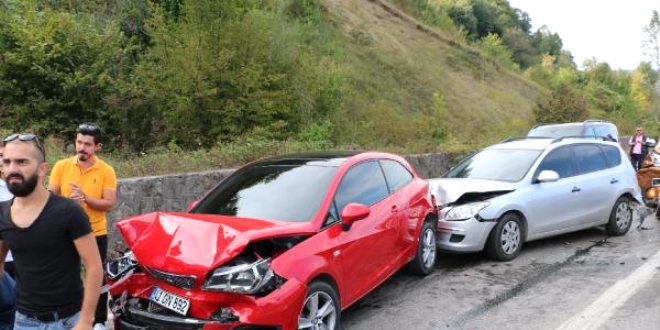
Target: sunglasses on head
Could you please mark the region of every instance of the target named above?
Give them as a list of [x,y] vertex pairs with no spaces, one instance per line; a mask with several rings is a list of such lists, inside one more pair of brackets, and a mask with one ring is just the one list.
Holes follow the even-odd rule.
[[84,124],[80,124],[77,129],[79,131],[100,131],[100,128],[97,126],[96,125],[83,123]]
[[31,133],[15,133],[17,134],[12,134],[5,137],[3,141],[3,145],[5,145],[9,142],[13,141],[17,139],[21,141],[27,142],[28,141],[33,141],[44,157],[45,159],[45,149],[44,147],[36,135]]

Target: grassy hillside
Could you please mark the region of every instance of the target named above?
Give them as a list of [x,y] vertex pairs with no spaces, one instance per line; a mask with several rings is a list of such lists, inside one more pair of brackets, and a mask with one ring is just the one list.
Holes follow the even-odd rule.
[[501,0],[347,0],[173,1],[141,0],[110,2],[75,0],[64,2],[7,0],[0,4],[0,47],[4,64],[0,67],[0,125],[10,131],[30,131],[49,138],[52,158],[58,156],[79,122],[94,122],[104,128],[104,150],[121,177],[151,175],[237,166],[253,159],[276,154],[314,150],[352,148],[391,151],[404,154],[471,150],[516,135],[523,135],[535,121],[570,121],[597,118],[615,121],[621,132],[629,132],[640,122],[654,135],[660,119],[657,72],[646,62],[632,72],[614,71],[605,63],[594,62],[579,71],[568,51],[562,49],[561,37],[546,29],[532,32],[529,17]]
[[[532,107],[543,88],[483,55],[477,50],[451,36],[451,31],[436,30],[423,24],[390,3],[382,0],[321,0],[320,24],[296,23],[295,28],[285,29],[278,25],[280,16],[261,10],[241,18],[232,30],[217,29],[224,32],[233,31],[225,36],[228,45],[218,46],[215,33],[208,35],[196,28],[197,21],[186,25],[186,34],[174,35],[159,21],[151,22],[150,36],[167,42],[155,42],[133,73],[152,83],[163,80],[163,84],[133,84],[134,78],[115,96],[125,98],[114,103],[125,112],[127,125],[143,120],[151,111],[175,109],[169,116],[179,120],[176,138],[154,148],[144,148],[138,154],[117,150],[102,156],[114,165],[120,178],[233,167],[264,156],[310,150],[351,148],[384,150],[405,154],[454,151],[465,152],[514,135],[524,134],[532,124]],[[250,119],[265,121],[263,129],[234,134],[229,141],[219,141],[209,147],[193,150],[181,147],[181,142],[188,142],[200,127],[219,128],[227,116],[227,97],[239,104],[242,96],[251,97],[252,82],[260,83],[271,78],[280,81],[301,79],[302,84],[288,83],[281,89],[263,91],[263,99],[256,98],[245,108],[252,111],[255,105],[268,109],[289,112],[318,111],[313,93],[326,95],[327,116],[320,126],[317,122],[306,123],[309,129],[287,135],[286,139],[269,138],[273,124],[268,117],[254,116]],[[259,63],[262,57],[279,61],[280,69],[301,64],[317,71],[326,69],[333,72],[328,81],[314,80],[320,75],[313,73],[307,76],[298,70],[276,71],[263,78],[269,63]],[[223,97],[207,97],[232,84],[213,85],[214,80],[228,76],[247,83],[226,91]],[[312,56],[302,57],[299,62],[280,59],[286,55],[306,56],[304,52],[294,51],[305,47],[315,48],[307,54],[322,53],[321,63],[309,63]],[[50,137],[47,142],[51,161],[61,158],[65,142]],[[215,64],[223,58],[207,48],[237,51],[225,66]],[[280,103],[308,106],[305,108],[272,106],[273,101],[286,100],[292,95],[297,103]],[[144,60],[152,58],[185,64],[185,70],[178,65],[167,67],[165,62]],[[191,41],[206,40],[202,50],[187,46]],[[187,117],[199,117],[205,126],[185,126],[192,122]],[[147,141],[151,136],[136,126],[135,134]],[[312,37],[314,42],[292,45],[286,43]],[[157,135],[162,126],[154,120],[148,123]],[[248,114],[238,107],[235,116],[237,121]],[[218,110],[205,116],[195,114],[207,109]],[[190,104],[196,104],[195,113],[190,113]],[[206,138],[213,140],[212,134],[202,134]],[[287,133],[287,125],[278,129]],[[274,93],[281,98],[267,98]],[[209,70],[216,70],[213,75],[207,76]],[[307,89],[296,95],[296,89]],[[253,70],[240,70],[241,65]],[[215,2],[205,2],[212,7]]]
[[[359,122],[354,124],[359,141],[367,141],[367,135],[378,141],[387,141],[420,128],[412,120],[419,111],[439,117],[439,123],[450,134],[443,139],[445,149],[458,142],[479,145],[496,141],[513,134],[523,134],[528,130],[531,122],[531,110],[535,99],[543,90],[540,86],[522,77],[519,73],[510,71],[487,59],[474,49],[454,41],[442,31],[433,30],[398,9],[386,1],[378,0],[324,0],[328,18],[336,28],[350,69],[350,77],[354,91],[345,108],[361,112],[355,117],[373,121],[370,127],[361,127]],[[440,145],[428,146],[410,145],[410,151],[430,151],[443,149]],[[388,122],[387,117],[397,118],[397,122]],[[392,116],[382,116],[383,112]]]

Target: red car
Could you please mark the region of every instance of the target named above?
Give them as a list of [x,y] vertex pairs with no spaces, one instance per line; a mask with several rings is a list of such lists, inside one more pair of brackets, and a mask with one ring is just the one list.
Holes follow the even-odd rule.
[[121,257],[111,260],[106,266],[110,284],[111,308],[115,316],[115,329],[282,329],[340,329],[341,312],[375,288],[403,266],[420,275],[429,275],[435,264],[437,215],[428,190],[428,183],[418,177],[413,169],[401,156],[374,152],[346,152],[281,156],[255,162],[239,169],[206,194],[188,213],[156,212],[124,219],[117,226],[129,249]]

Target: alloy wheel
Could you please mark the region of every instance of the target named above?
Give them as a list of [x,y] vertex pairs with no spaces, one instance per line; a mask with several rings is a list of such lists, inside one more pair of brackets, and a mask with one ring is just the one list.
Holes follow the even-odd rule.
[[422,244],[422,261],[426,267],[430,268],[434,266],[436,258],[436,239],[434,231],[431,229],[424,231],[423,240],[419,243]]
[[335,330],[337,322],[337,313],[339,313],[331,297],[326,292],[318,291],[310,295],[306,300],[298,322],[298,329],[323,330]]
[[632,213],[627,203],[619,203],[616,210],[616,224],[618,228],[626,228],[632,221]]
[[516,252],[520,244],[520,228],[515,221],[509,221],[503,226],[501,234],[501,239],[502,249],[504,253],[508,254],[512,254]]

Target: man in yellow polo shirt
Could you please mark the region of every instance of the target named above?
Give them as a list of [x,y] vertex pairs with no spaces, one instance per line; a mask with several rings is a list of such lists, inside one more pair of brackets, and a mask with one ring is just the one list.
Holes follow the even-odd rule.
[[[76,200],[88,214],[94,236],[95,235],[102,261],[105,262],[108,242],[107,235],[106,212],[112,211],[115,205],[117,181],[114,169],[105,162],[98,158],[95,153],[101,148],[101,130],[97,125],[83,123],[77,128],[75,141],[76,155],[56,162],[49,177],[49,190],[60,195]],[[97,307],[94,323],[94,330],[104,330],[107,319],[107,293],[101,295]]]

